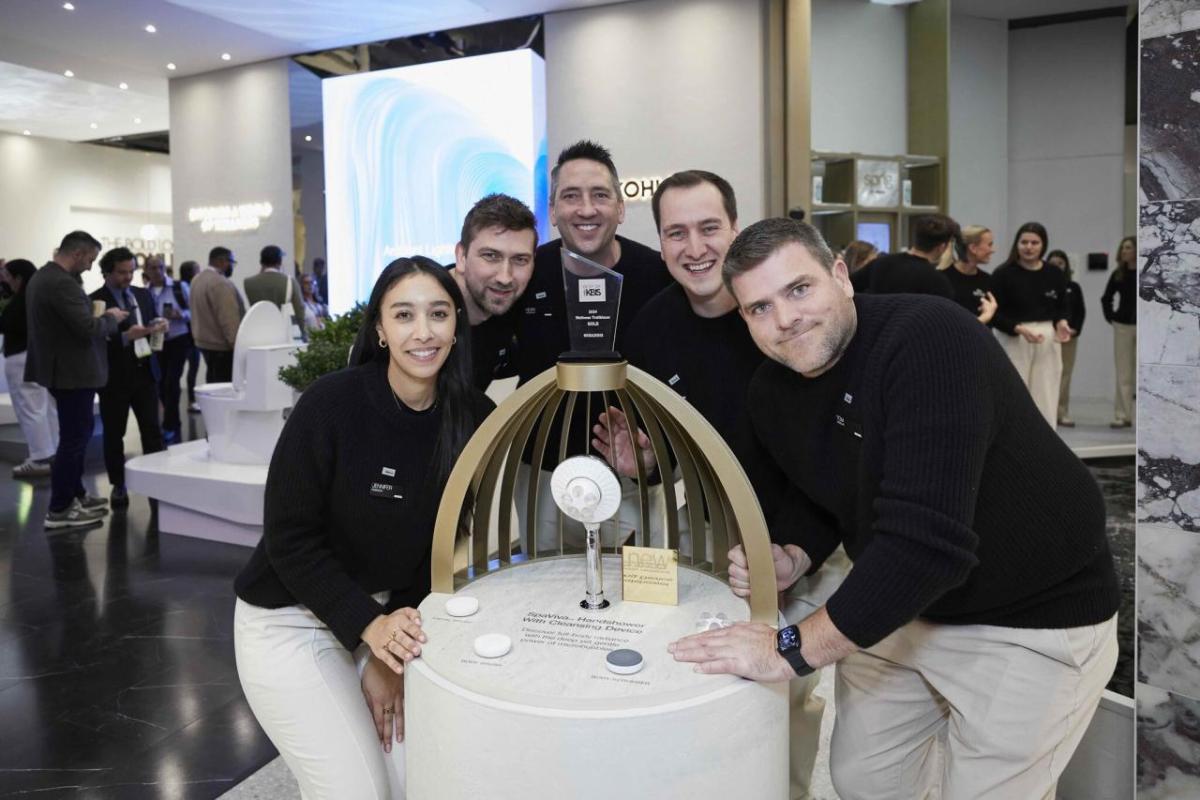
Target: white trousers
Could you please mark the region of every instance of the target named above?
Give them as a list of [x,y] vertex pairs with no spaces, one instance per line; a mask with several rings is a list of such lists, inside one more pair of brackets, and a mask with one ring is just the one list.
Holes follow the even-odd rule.
[[1020,629],[983,625],[936,625],[918,620],[906,625],[872,647],[843,659],[836,667],[836,720],[830,755],[832,780],[841,800],[960,800],[1052,800],[1057,782],[1086,731],[1117,661],[1116,616],[1101,624],[1068,629]]
[[370,652],[363,644],[354,655],[347,651],[320,620],[302,605],[266,610],[237,600],[234,619],[235,653],[239,679],[252,711],[298,781],[304,800],[404,800],[404,744],[393,742],[391,753],[385,753],[378,739],[372,716],[360,688],[360,670]]
[[1114,421],[1121,423],[1134,421],[1135,415],[1134,394],[1137,374],[1137,352],[1136,325],[1113,322],[1116,386],[1114,416]]
[[1061,345],[1055,338],[1054,325],[1049,322],[1026,322],[1025,326],[1044,337],[1040,344],[1032,344],[1019,335],[1012,336],[997,330],[995,334],[1027,387],[1036,405],[1052,428],[1056,426],[1062,370]]
[[56,406],[52,397],[46,389],[38,384],[24,381],[24,373],[26,361],[26,352],[4,357],[4,369],[14,410],[29,450],[29,458],[35,460],[47,459],[54,455],[57,449],[59,436]]

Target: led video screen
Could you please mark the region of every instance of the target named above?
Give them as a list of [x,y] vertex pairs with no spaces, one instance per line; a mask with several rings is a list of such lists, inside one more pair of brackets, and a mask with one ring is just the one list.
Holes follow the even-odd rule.
[[539,221],[539,240],[545,240],[548,231],[544,61],[528,49],[325,79],[323,83],[328,271],[331,312],[342,313],[368,298],[375,279],[389,262],[400,256],[424,255],[444,264],[451,264],[465,214],[478,199],[494,191],[512,195],[529,205]]

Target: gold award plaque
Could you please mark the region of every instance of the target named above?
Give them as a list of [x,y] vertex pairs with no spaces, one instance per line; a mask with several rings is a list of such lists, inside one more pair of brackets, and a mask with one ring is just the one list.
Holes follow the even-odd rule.
[[643,602],[670,605],[678,605],[678,550],[652,547],[624,546],[622,550],[623,601]]

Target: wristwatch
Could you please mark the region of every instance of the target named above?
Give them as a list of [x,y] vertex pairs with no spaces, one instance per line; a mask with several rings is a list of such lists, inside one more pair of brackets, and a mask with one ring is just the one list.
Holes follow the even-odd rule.
[[805,676],[811,674],[816,670],[808,664],[801,653],[801,639],[797,625],[791,625],[778,630],[776,638],[777,651],[789,664],[794,670],[797,676]]

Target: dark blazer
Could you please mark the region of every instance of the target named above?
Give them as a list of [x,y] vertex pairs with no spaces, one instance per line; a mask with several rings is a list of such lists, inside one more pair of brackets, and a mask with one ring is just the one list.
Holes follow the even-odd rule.
[[[108,380],[105,385],[131,385],[132,381],[139,376],[139,371],[143,371],[157,382],[161,374],[156,355],[152,353],[149,357],[140,359],[136,356],[133,343],[124,344],[121,335],[138,322],[132,309],[125,309],[130,311],[129,315],[107,339]],[[158,316],[153,298],[149,291],[141,287],[131,286],[128,288],[141,312],[142,325],[147,325]],[[89,295],[91,300],[103,300],[107,308],[118,307],[116,299],[106,284]]]
[[90,302],[78,278],[51,261],[31,276],[26,292],[28,331],[27,358],[24,379],[52,389],[94,389],[104,386],[107,381],[106,335],[116,330],[117,323],[109,316],[93,317]]

